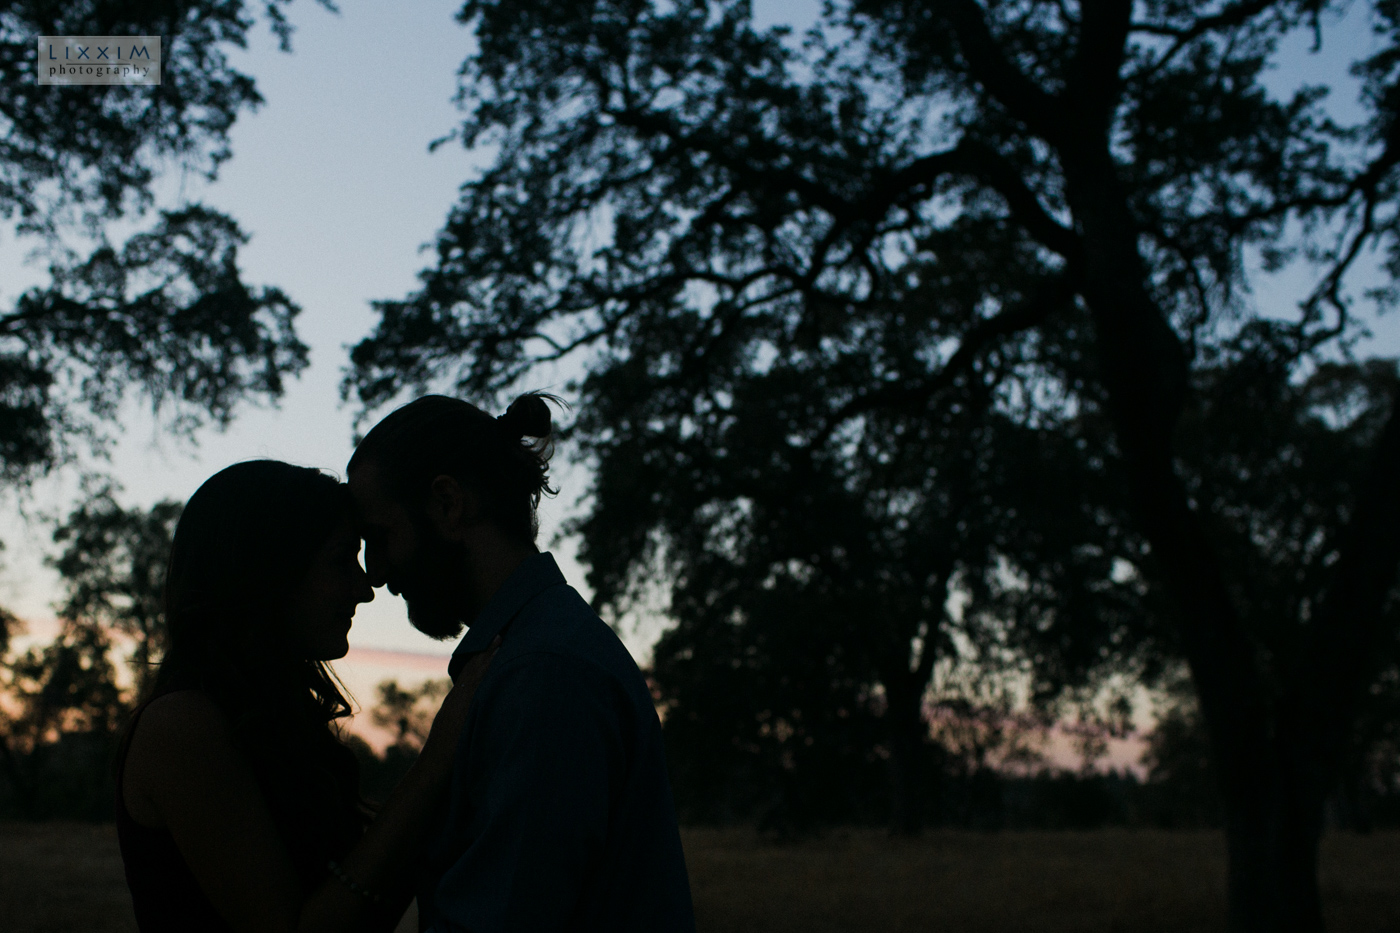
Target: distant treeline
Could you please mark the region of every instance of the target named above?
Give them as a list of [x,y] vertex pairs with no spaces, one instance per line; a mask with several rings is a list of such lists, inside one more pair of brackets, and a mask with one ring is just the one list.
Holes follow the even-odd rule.
[[[1158,760],[1145,780],[1130,771],[1078,772],[1052,769],[1017,774],[987,766],[968,769],[966,760],[935,744],[929,745],[920,796],[927,826],[985,831],[1094,829],[1103,827],[1220,828],[1224,811],[1207,761],[1186,747],[1170,761]],[[798,835],[832,825],[881,825],[889,823],[888,763],[874,755],[864,762],[810,776],[789,773],[735,772],[720,786],[697,779],[695,774],[673,766],[673,782],[682,821],[689,824],[750,824],[775,837]],[[112,764],[119,739],[118,734],[67,733],[26,753],[7,756],[0,768],[0,819],[65,819],[104,822],[114,819],[115,781]],[[371,715],[379,724],[401,724],[399,738],[379,754],[357,735],[347,737],[361,764],[362,792],[370,802],[383,801],[414,760],[421,741],[419,724],[406,721],[401,708],[427,697],[431,688],[397,693],[398,707],[384,701],[386,684]],[[1400,794],[1390,780],[1368,780],[1333,795],[1326,814],[1331,828],[1358,831],[1400,827]]]
[[[1092,829],[1113,826],[1169,829],[1224,828],[1224,810],[1214,777],[1205,758],[1181,759],[1151,768],[1144,779],[1130,770],[1003,770],[989,766],[967,768],[959,757],[936,745],[930,745],[917,796],[923,812],[923,826],[989,831]],[[673,783],[683,824],[749,824],[778,836],[799,834],[828,825],[889,825],[892,805],[887,761],[875,758],[805,777],[788,773],[733,773],[723,786],[698,781],[673,766]],[[1400,827],[1400,794],[1393,774],[1353,783],[1331,795],[1325,817],[1330,828],[1366,832],[1376,828]]]

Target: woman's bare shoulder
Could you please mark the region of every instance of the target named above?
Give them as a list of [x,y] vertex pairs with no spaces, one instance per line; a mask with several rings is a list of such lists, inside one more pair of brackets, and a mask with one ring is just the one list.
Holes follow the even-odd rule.
[[185,689],[163,694],[148,703],[138,722],[137,734],[150,738],[169,737],[187,740],[199,735],[222,738],[227,736],[228,724],[226,714],[210,696],[199,689]]
[[149,702],[136,723],[124,765],[123,797],[133,818],[142,825],[163,825],[161,801],[206,782],[210,771],[226,773],[237,770],[238,757],[225,714],[215,701],[202,691],[190,689],[171,692]]
[[203,690],[192,688],[172,691],[158,696],[148,703],[142,717],[143,723],[150,719],[157,719],[170,722],[177,722],[186,720],[199,721],[215,718],[223,720],[223,714],[216,702]]
[[173,755],[184,756],[230,747],[233,743],[227,716],[215,701],[204,692],[196,689],[186,689],[165,694],[152,700],[141,714],[132,737],[128,761],[128,768],[142,759],[166,759]]

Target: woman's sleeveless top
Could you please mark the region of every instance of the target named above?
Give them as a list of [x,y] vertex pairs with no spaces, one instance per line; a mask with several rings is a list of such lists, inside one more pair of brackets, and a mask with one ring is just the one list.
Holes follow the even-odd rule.
[[116,788],[116,821],[119,843],[138,928],[143,933],[232,933],[202,890],[180,853],[171,834],[166,829],[146,827],[135,822],[125,805],[123,789],[124,766],[130,743],[145,704],[135,712],[118,753]]

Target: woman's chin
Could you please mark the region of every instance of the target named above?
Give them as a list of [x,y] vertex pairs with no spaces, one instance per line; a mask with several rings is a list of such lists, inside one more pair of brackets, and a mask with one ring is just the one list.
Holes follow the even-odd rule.
[[348,640],[343,638],[336,642],[329,642],[311,653],[311,660],[324,661],[331,661],[343,658],[348,654],[349,647]]

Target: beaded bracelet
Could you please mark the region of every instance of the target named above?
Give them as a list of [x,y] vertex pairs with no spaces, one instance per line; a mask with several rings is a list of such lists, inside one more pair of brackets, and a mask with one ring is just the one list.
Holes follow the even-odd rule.
[[377,905],[382,905],[384,901],[383,897],[373,890],[351,878],[335,860],[328,860],[327,869],[340,882],[353,893],[363,897]]

